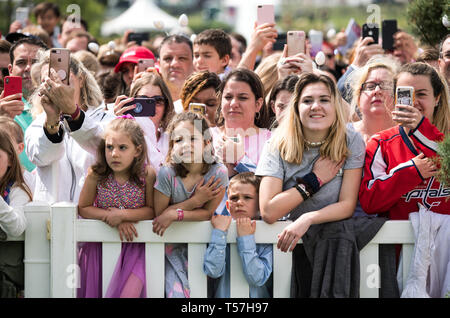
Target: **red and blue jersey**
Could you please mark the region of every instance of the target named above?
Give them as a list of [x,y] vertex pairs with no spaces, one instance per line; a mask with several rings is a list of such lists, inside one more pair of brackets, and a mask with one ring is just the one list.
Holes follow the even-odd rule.
[[425,116],[416,128],[407,133],[402,126],[397,126],[381,132],[373,136],[367,144],[364,171],[359,193],[359,201],[364,211],[369,214],[379,214],[386,213],[390,220],[407,220],[409,213],[419,211],[418,202],[433,212],[444,214],[450,214],[450,187],[445,187],[434,177],[424,179],[415,165],[412,159],[422,152],[427,158],[436,156],[438,142],[442,140],[444,136]]

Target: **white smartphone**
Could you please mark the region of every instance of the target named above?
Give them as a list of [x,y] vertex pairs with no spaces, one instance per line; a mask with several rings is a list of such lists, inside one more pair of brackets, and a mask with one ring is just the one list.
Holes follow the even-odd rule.
[[20,7],[16,9],[16,20],[21,22],[23,29],[26,25],[26,23],[29,17],[29,8],[27,7]]
[[[414,104],[414,88],[411,86],[397,86],[396,88],[395,103],[397,105],[406,105],[413,106]],[[403,110],[401,109],[395,109],[398,110]]]
[[303,31],[288,31],[287,34],[287,42],[288,56],[292,56],[297,54],[300,53],[305,53],[305,32]]
[[323,33],[322,31],[314,30],[310,30],[308,34],[309,34],[309,36],[311,47],[311,56],[315,56],[318,52],[322,50],[323,38]]

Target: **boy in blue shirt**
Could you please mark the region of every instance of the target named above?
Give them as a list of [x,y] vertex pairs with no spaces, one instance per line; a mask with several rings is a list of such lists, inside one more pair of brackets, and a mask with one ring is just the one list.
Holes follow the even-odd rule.
[[233,217],[236,221],[237,235],[237,248],[240,256],[245,277],[249,285],[250,298],[265,298],[272,297],[272,275],[273,255],[272,244],[256,244],[254,237],[256,226],[254,219],[259,218],[259,199],[258,201],[260,179],[251,172],[245,172],[236,175],[231,179],[227,190],[228,198],[226,206],[231,215],[214,215],[211,220],[213,227],[211,239],[205,254],[203,269],[204,273],[215,280],[210,281],[208,295],[211,291],[214,298],[225,298],[230,297],[230,281],[229,248],[226,243],[227,231]]

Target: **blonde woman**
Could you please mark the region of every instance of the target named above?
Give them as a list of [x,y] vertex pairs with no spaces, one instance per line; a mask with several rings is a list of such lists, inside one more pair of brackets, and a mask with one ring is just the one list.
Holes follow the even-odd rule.
[[394,77],[400,65],[394,59],[387,56],[375,56],[369,60],[365,66],[353,72],[349,78],[352,84],[353,97],[351,103],[351,117],[354,121],[353,125],[356,131],[360,132],[366,143],[371,136],[380,131],[393,127],[395,123],[392,118],[392,113],[394,106]]
[[263,220],[271,224],[284,216],[294,221],[283,230],[279,237],[277,247],[285,252],[293,250],[299,240],[313,224],[318,224],[346,219],[352,215],[356,205],[364,160],[365,145],[361,136],[347,125],[346,110],[334,83],[328,76],[305,73],[300,76],[293,97],[279,126],[265,146],[255,174],[263,177],[260,189],[260,209]]
[[77,202],[88,167],[92,164],[95,159],[96,149],[103,132],[103,124],[114,118],[105,111],[102,102],[103,97],[99,87],[94,77],[75,57],[71,56],[70,61],[70,70],[69,85],[63,84],[56,71],[52,68],[49,77],[49,50],[38,57],[38,62],[32,67],[31,76],[37,88],[31,97],[33,121],[25,133],[26,153],[31,162],[37,166],[36,185],[33,199],[52,203],[62,201]]

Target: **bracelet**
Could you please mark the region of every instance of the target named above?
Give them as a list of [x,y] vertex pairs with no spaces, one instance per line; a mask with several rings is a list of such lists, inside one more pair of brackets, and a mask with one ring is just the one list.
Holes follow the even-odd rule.
[[179,208],[177,210],[176,208],[177,216],[177,221],[182,221],[184,218],[184,210]]
[[57,127],[58,129],[60,125],[60,121],[56,122],[55,124],[51,124],[45,123],[45,127],[47,130],[48,131],[53,131],[57,129]]
[[68,116],[72,117],[71,118],[71,120],[75,120],[80,113],[81,110],[79,106],[78,105],[77,103],[76,106],[77,107],[74,113]]
[[295,187],[297,190],[301,195],[303,199],[303,201],[305,201],[311,197],[310,193],[307,191],[304,184],[296,184]]

